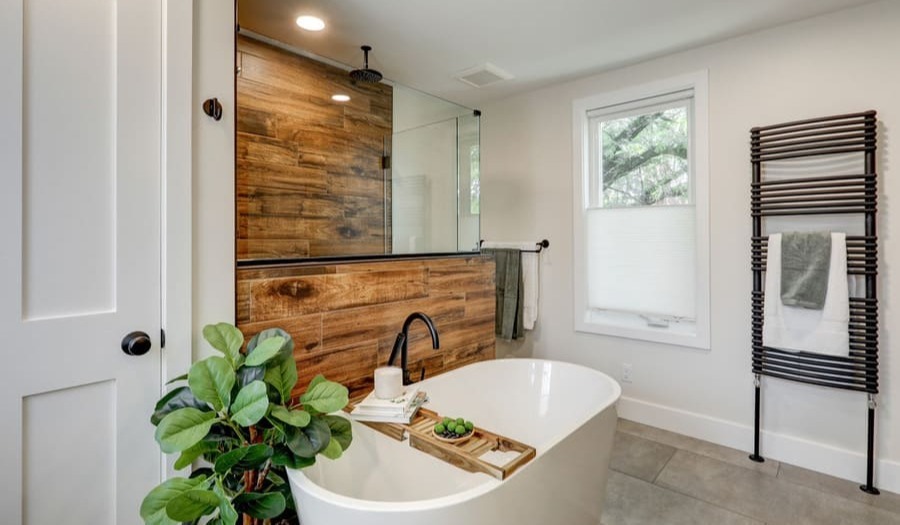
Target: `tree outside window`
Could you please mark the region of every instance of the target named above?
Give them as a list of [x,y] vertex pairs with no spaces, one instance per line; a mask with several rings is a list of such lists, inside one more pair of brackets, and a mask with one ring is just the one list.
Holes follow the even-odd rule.
[[650,206],[659,205],[681,205],[690,203],[689,185],[688,142],[688,119],[686,107],[680,106],[654,112],[600,121],[601,156],[600,167],[600,186],[602,207]]

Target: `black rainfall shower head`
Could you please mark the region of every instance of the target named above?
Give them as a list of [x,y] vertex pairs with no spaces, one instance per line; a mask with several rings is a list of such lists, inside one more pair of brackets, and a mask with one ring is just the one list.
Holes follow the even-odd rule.
[[383,75],[379,71],[368,68],[368,54],[372,46],[364,45],[360,47],[364,52],[364,67],[361,69],[353,69],[349,74],[352,80],[367,83],[375,83],[379,82],[383,79]]

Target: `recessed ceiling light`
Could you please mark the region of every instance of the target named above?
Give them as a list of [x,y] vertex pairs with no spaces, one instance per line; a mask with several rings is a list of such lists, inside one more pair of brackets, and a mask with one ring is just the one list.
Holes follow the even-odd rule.
[[323,20],[319,18],[314,16],[305,15],[303,16],[299,16],[296,20],[297,25],[301,28],[310,31],[320,31],[325,28],[325,24]]
[[333,101],[342,102],[347,102],[351,100],[350,96],[349,96],[345,94],[335,94],[331,97]]

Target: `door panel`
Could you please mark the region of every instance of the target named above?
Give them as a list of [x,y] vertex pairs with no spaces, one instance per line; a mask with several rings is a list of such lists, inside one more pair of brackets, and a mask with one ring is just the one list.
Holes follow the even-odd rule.
[[[110,380],[25,397],[23,408],[23,442],[29,444],[23,451],[23,510],[25,523],[66,523],[79,524],[115,522],[115,500],[107,498],[107,494],[113,492],[116,478],[114,454],[105,447],[115,440],[115,419],[114,415],[116,384]],[[68,414],[67,439],[57,439],[60,427],[58,413]],[[102,490],[76,490],[86,482]],[[84,471],[85,464],[90,465],[88,477]],[[47,500],[47,494],[54,494],[52,502]]]
[[[160,390],[160,269],[162,45],[162,0],[0,0],[0,149],[2,184],[0,199],[0,332],[4,337],[6,363],[1,367],[0,440],[8,448],[0,461],[0,506],[4,511],[4,523],[50,524],[63,523],[120,524],[141,523],[137,512],[142,498],[159,480],[162,462],[148,417]],[[138,329],[152,335],[153,349],[142,357],[125,356],[119,345],[124,335]]]
[[[106,312],[115,309],[114,254],[116,141],[116,100],[116,6],[114,0],[81,0],[77,2],[59,2],[55,0],[25,0],[23,17],[23,106],[22,121],[23,143],[23,302],[25,319],[56,317],[85,311]],[[92,231],[83,230],[84,223],[92,225]],[[67,264],[58,264],[61,257]]]

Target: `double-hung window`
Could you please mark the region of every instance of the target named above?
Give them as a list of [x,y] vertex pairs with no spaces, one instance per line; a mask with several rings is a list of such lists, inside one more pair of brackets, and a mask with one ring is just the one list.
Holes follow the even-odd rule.
[[709,346],[708,189],[706,72],[580,100],[574,102],[575,140],[575,328],[581,331],[705,348]]

